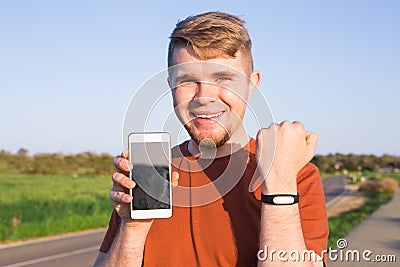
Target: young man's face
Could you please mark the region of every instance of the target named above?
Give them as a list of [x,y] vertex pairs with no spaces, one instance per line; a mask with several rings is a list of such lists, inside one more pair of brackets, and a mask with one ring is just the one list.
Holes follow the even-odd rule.
[[178,47],[174,49],[172,61],[174,65],[168,79],[171,86],[175,111],[179,119],[185,126],[191,137],[199,144],[210,147],[215,146],[219,147],[225,143],[231,141],[235,135],[235,131],[241,127],[245,112],[247,100],[250,94],[250,88],[255,88],[251,81],[258,86],[259,80],[259,72],[254,72],[248,77],[243,73],[246,73],[245,62],[240,52],[233,58],[220,57],[203,61],[195,57],[191,50],[185,47]]

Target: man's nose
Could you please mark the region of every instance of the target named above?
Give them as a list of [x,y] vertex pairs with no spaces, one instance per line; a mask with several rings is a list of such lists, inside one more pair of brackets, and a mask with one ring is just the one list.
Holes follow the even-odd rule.
[[194,100],[199,103],[203,105],[207,104],[207,103],[216,101],[218,98],[218,86],[216,86],[211,83],[207,82],[198,82],[197,85],[196,92]]

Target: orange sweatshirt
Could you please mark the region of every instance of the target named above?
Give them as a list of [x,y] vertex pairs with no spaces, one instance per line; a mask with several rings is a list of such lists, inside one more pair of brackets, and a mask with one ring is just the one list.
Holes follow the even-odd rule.
[[[257,266],[257,253],[259,249],[261,206],[261,185],[253,192],[249,192],[249,185],[253,177],[259,177],[255,156],[255,140],[251,139],[247,147],[236,152],[231,155],[216,159],[212,162],[197,159],[188,153],[187,142],[173,149],[173,171],[179,171],[179,187],[173,190],[173,202],[181,204],[173,207],[173,216],[168,219],[155,219],[149,231],[145,244],[143,266]],[[328,228],[326,210],[322,185],[317,167],[309,162],[299,173],[297,177],[298,190],[300,197],[299,206],[302,229],[307,249],[312,250],[319,254],[327,247]],[[111,246],[120,224],[120,219],[115,210],[111,217],[108,230],[99,251],[106,253]],[[199,191],[200,186],[206,186]],[[233,187],[229,192],[224,193]]]

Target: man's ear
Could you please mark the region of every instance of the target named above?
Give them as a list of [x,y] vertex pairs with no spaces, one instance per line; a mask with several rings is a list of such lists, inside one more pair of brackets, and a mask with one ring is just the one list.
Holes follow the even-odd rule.
[[256,70],[255,70],[251,73],[250,78],[249,91],[249,95],[248,97],[250,98],[256,90],[259,85],[261,81],[261,76],[260,71]]
[[167,82],[170,89],[171,89],[171,85],[170,76],[167,77]]

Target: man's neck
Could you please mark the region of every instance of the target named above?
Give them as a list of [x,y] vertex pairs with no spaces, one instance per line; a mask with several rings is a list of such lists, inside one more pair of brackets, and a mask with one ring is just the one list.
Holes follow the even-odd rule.
[[188,144],[188,150],[191,155],[201,158],[208,159],[220,158],[225,156],[230,155],[243,148],[249,143],[250,137],[246,134],[243,135],[239,135],[242,137],[240,138],[237,137],[229,139],[226,143],[219,147],[206,147],[199,145],[195,140],[191,139]]

